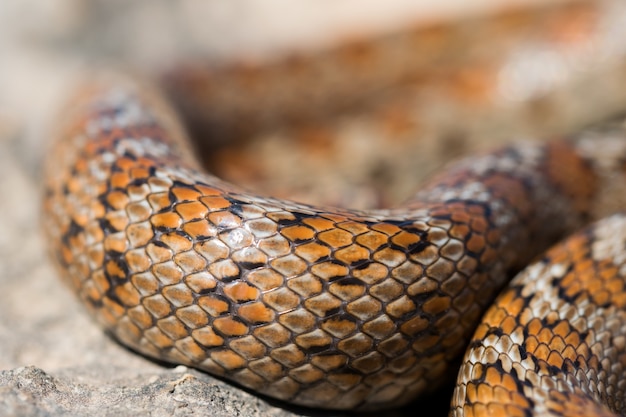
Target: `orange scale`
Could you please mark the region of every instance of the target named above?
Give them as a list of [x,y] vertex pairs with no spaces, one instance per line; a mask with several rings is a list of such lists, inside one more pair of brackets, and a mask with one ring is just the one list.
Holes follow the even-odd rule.
[[292,278],[287,281],[287,286],[294,291],[304,297],[309,297],[321,293],[323,289],[323,285],[321,280],[314,276],[310,274],[306,274],[299,277]]
[[280,364],[273,360],[269,358],[265,358],[263,359],[254,361],[249,364],[249,368],[256,374],[260,376],[265,381],[275,381],[283,376],[283,368]]
[[489,309],[485,315],[483,321],[485,324],[494,327],[499,327],[500,323],[508,316],[506,309],[502,307],[505,304],[501,303],[496,304],[498,305]]
[[338,227],[351,233],[356,236],[367,232],[370,229],[364,224],[359,222],[353,221],[345,221],[347,222],[342,222],[337,224],[337,228]]
[[271,212],[266,214],[266,217],[271,220],[277,223],[279,223],[282,221],[292,221],[296,220],[296,218],[292,213],[285,211],[279,211],[277,212]]
[[246,335],[249,330],[248,326],[241,322],[230,317],[222,317],[216,318],[213,322],[213,327],[217,330],[222,334],[228,337],[233,337]]
[[[326,332],[338,338],[343,338],[348,336],[353,333],[357,330],[357,325],[354,321],[350,320],[342,319],[338,317],[331,317],[331,318],[324,320],[321,326]],[[369,334],[365,329],[364,331]]]
[[[602,265],[603,267],[599,272],[597,275],[602,279],[606,281],[611,281],[609,280],[613,279],[618,276],[619,272],[617,268],[615,266],[611,265]],[[621,280],[613,280],[614,284],[612,285],[615,285],[615,283],[621,283]],[[607,284],[605,283],[604,285],[606,289]],[[620,287],[616,287],[620,289],[621,289],[621,285]]]
[[349,221],[349,218],[344,215],[340,214],[330,213],[325,213],[320,216],[322,217],[333,222],[336,225],[343,222]]
[[215,188],[200,184],[194,184],[194,188],[199,192],[205,197],[215,196],[223,194],[222,193],[222,191]]
[[471,216],[466,212],[463,210],[458,210],[458,209],[453,211],[450,217],[450,218],[453,222],[458,223],[469,224],[471,220]]
[[382,233],[374,231],[371,231],[356,237],[356,242],[361,245],[373,251],[377,250],[377,249],[388,242],[388,236]]
[[492,229],[494,230],[489,230],[486,235],[486,239],[487,243],[494,246],[498,245],[501,240],[502,240],[502,236],[501,231],[497,229]]
[[547,358],[547,362],[552,366],[556,367],[560,369],[563,365],[563,358],[560,353],[556,351],[552,351]]
[[[98,201],[93,201],[89,206],[89,217],[85,217],[82,223],[78,223],[81,225],[85,225],[91,218],[100,218],[104,216],[106,212],[106,210],[105,206]],[[101,193],[100,191],[97,193]]]
[[101,303],[102,295],[95,284],[91,281],[87,281],[84,285],[81,294],[82,294],[91,301],[92,304],[97,304]]
[[[429,314],[435,315],[443,312],[447,310],[450,306],[451,302],[451,298],[446,296],[441,297],[434,297],[427,300],[422,304],[422,310]],[[412,303],[407,306],[414,306]]]
[[[576,281],[571,282],[571,284],[567,287],[565,292],[566,296],[570,297],[570,298],[581,292],[583,289],[582,285],[580,281],[576,280]],[[576,278],[578,278],[578,276],[574,274],[571,275],[575,277]]]
[[102,300],[103,306],[103,311],[108,312],[115,321],[119,321],[126,313],[126,308],[118,303],[119,302],[108,297],[104,297]]
[[208,209],[201,203],[197,201],[194,201],[177,204],[175,207],[176,212],[187,222],[194,220],[204,219],[208,213]]
[[[568,289],[571,285],[577,281],[577,277],[575,273],[571,272],[569,272],[562,278],[559,284],[562,288],[564,288]],[[551,258],[551,262],[552,264],[561,263],[554,258]]]
[[[485,375],[484,382],[489,385],[489,393],[491,394],[491,387],[500,385],[502,381],[503,375],[499,370],[492,366],[488,366],[486,370]],[[479,392],[480,397],[480,391]]]
[[300,275],[307,271],[308,265],[304,260],[295,255],[288,255],[275,259],[270,262],[271,267],[281,274],[286,277],[292,277]]
[[605,283],[605,287],[612,295],[613,298],[620,293],[624,292],[624,281],[623,279],[616,268],[610,275],[607,279],[608,282]]
[[229,311],[230,305],[225,301],[216,296],[205,296],[197,299],[196,301],[201,308],[213,317],[217,317]]
[[106,197],[107,204],[116,210],[120,210],[124,209],[129,202],[129,199],[127,194],[121,191],[115,191],[109,192]]
[[572,345],[567,345],[561,352],[561,356],[562,356],[564,360],[568,360],[574,363],[577,361],[578,355]]
[[119,280],[124,280],[126,277],[126,273],[124,269],[122,269],[122,268],[118,262],[114,260],[111,260],[107,261],[104,268],[108,276],[117,278]]
[[147,339],[159,349],[165,349],[171,347],[173,344],[172,340],[163,332],[159,328],[155,326],[145,331],[144,334]]
[[127,171],[133,168],[137,165],[135,160],[125,157],[120,157],[115,161],[115,165],[123,171]]
[[176,198],[177,202],[190,201],[195,201],[202,197],[201,193],[192,188],[184,187],[172,187],[170,191]]
[[340,248],[351,244],[353,240],[354,236],[350,233],[346,231],[339,229],[332,229],[318,234],[318,239],[328,245],[332,248]]
[[474,253],[481,253],[484,249],[486,245],[486,243],[485,239],[483,235],[476,234],[474,233],[466,243],[466,248],[470,251]]
[[589,271],[594,269],[594,263],[593,259],[585,258],[574,264],[574,271],[583,273],[584,272]]
[[364,296],[350,303],[346,307],[346,311],[352,315],[362,320],[368,320],[380,314],[382,310],[382,303],[370,296]]
[[290,344],[283,347],[272,350],[270,354],[271,358],[289,368],[292,368],[300,365],[304,363],[306,359],[306,355],[294,344]]
[[505,334],[509,334],[513,333],[518,326],[515,316],[510,315],[512,316],[507,316],[500,324],[500,328],[502,329]]
[[200,198],[200,202],[206,206],[210,211],[217,211],[227,209],[231,207],[232,203],[226,199],[218,195],[219,196],[205,196]]
[[409,248],[409,246],[421,241],[422,240],[419,235],[413,233],[409,233],[402,230],[401,232],[392,237],[391,240],[394,244],[404,248]]
[[216,235],[216,228],[206,220],[202,220],[192,221],[186,221],[183,227],[183,231],[188,234],[192,238],[197,240],[203,238],[212,237]]
[[449,232],[450,236],[458,239],[462,241],[464,241],[470,232],[470,227],[465,224],[456,224],[451,228]]
[[182,236],[177,233],[173,232],[161,235],[161,242],[165,244],[175,253],[179,253],[192,249],[193,244],[189,238],[185,236]]
[[150,221],[156,228],[174,229],[182,227],[183,221],[179,215],[175,213],[171,212],[164,212],[166,213],[161,213],[151,216]]
[[280,274],[273,270],[269,268],[261,268],[250,271],[247,276],[247,281],[262,291],[267,291],[279,288],[284,282],[284,277]]
[[178,351],[183,352],[185,356],[194,361],[198,362],[206,359],[206,352],[204,348],[199,345],[190,337],[186,337],[186,338],[176,341],[175,345],[176,345]]
[[236,353],[230,350],[223,350],[219,351],[213,351],[211,354],[211,359],[218,363],[220,365],[228,370],[231,370],[241,368],[245,366],[247,362],[245,359]]
[[473,219],[477,219],[475,218],[481,219],[485,221],[485,225],[486,227],[485,214],[485,210],[486,209],[481,206],[477,205],[471,205],[467,206],[467,211],[472,215],[479,215],[476,217],[477,216],[472,216]]
[[305,308],[319,317],[323,318],[329,315],[329,312],[333,311],[341,306],[341,300],[327,293],[324,293],[317,296],[305,300],[304,305]]
[[150,242],[146,247],[146,252],[154,264],[159,263],[166,262],[172,259],[173,254],[171,250],[155,244]]
[[599,306],[601,306],[605,305],[609,303],[611,299],[611,294],[610,292],[605,290],[597,291],[593,289],[589,291],[592,293],[592,297],[593,303]]
[[401,231],[403,230],[399,228],[400,227],[387,223],[377,223],[379,224],[372,225],[371,229],[379,232],[383,233],[388,236],[392,236],[396,234]]
[[238,314],[241,318],[247,322],[252,324],[269,323],[273,321],[275,317],[275,313],[271,310],[266,307],[263,303],[259,302],[255,302],[250,304],[246,304],[238,308]]
[[133,180],[149,178],[151,174],[150,174],[149,170],[143,167],[132,167],[129,172],[130,176]]
[[126,282],[123,284],[115,287],[115,293],[118,299],[127,307],[132,307],[137,306],[140,302],[140,297],[139,293],[135,288],[131,282]]
[[466,385],[466,398],[469,403],[474,404],[475,404],[479,397],[478,396],[478,387],[476,383],[471,382]]
[[282,287],[274,290],[266,292],[263,296],[263,302],[272,308],[279,313],[281,313],[292,310],[297,307],[300,303],[300,297],[299,297],[287,288]]
[[131,180],[130,176],[125,172],[115,172],[110,175],[109,179],[109,183],[111,188],[118,189],[124,189],[130,184]]
[[174,316],[169,316],[164,318],[157,321],[157,327],[173,340],[181,339],[188,336],[188,332],[185,326],[179,319]]
[[318,232],[326,231],[335,227],[335,223],[333,221],[319,217],[314,217],[310,218],[304,218],[303,223],[311,227]]
[[230,341],[229,347],[242,356],[248,360],[253,360],[262,358],[267,354],[267,349],[262,343],[257,340],[252,336],[248,336]]
[[551,329],[546,328],[542,328],[536,336],[538,340],[540,343],[549,344],[552,339],[554,336]]
[[564,351],[567,346],[563,338],[559,336],[554,336],[550,342],[549,345],[550,349],[554,351],[554,352],[558,352],[559,354]]
[[563,250],[553,250],[548,253],[548,257],[549,257],[552,264],[557,264],[564,263],[569,260],[570,254],[567,252]]
[[484,264],[489,264],[494,261],[498,259],[499,255],[497,250],[492,247],[488,246],[484,251],[480,257],[480,261]]
[[509,372],[502,375],[501,382],[499,385],[503,391],[498,397],[503,398],[506,391],[506,397],[509,401],[511,398],[511,394],[516,393],[518,389],[516,380],[512,376]]
[[552,332],[560,337],[564,339],[570,334],[572,329],[567,321],[563,320],[564,321],[558,322],[560,323],[553,327]]
[[227,211],[216,211],[208,214],[208,220],[214,225],[219,228],[227,229],[232,228],[240,227],[243,221],[237,216]]
[[233,301],[238,303],[242,303],[255,300],[259,297],[260,291],[255,287],[248,284],[244,282],[237,282],[224,287],[224,293],[227,297]]
[[256,327],[253,332],[254,337],[255,337],[271,348],[275,348],[284,345],[289,342],[291,336],[291,332],[278,323],[273,323],[267,325]]
[[488,228],[488,224],[485,218],[483,217],[473,217],[470,223],[470,226],[473,231],[482,234],[486,232]]
[[299,335],[295,338],[295,343],[300,347],[306,351],[313,349],[326,348],[330,346],[333,340],[334,339],[321,329],[318,329],[311,332]]
[[349,274],[349,270],[346,266],[340,265],[336,263],[330,262],[325,262],[316,264],[311,267],[311,273],[324,280],[330,280],[335,278],[347,276]]
[[524,347],[527,352],[532,354],[536,351],[539,346],[539,342],[537,338],[534,336],[530,336],[528,337],[527,337],[523,344]]
[[312,263],[322,258],[329,256],[331,252],[330,248],[324,245],[314,242],[310,242],[302,245],[298,245],[295,249],[295,254],[306,261]]
[[294,242],[312,240],[315,236],[316,232],[312,229],[306,226],[298,225],[291,226],[280,229],[280,233],[289,240]]
[[547,362],[548,358],[552,352],[551,351],[547,344],[543,343],[540,343],[537,347],[532,353],[536,358]]
[[362,246],[355,244],[353,244],[345,248],[336,251],[334,255],[336,259],[348,265],[351,265],[356,262],[368,260],[371,252]]
[[373,340],[368,336],[362,333],[358,333],[350,337],[340,340],[337,344],[337,349],[350,356],[354,358],[359,357],[363,355],[371,349],[373,344]]
[[613,305],[620,309],[624,309],[626,306],[626,292],[620,292],[617,294],[613,294],[612,299],[611,301]]

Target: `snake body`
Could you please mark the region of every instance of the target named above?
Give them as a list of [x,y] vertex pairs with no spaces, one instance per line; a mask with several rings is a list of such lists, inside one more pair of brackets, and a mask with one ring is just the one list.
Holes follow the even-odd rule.
[[[432,391],[455,375],[459,357],[471,343],[459,377],[451,414],[501,412],[505,415],[524,415],[541,402],[531,397],[536,392],[555,403],[571,405],[573,394],[596,398],[599,386],[622,387],[607,370],[624,359],[624,336],[610,336],[609,330],[620,331],[626,319],[587,313],[594,303],[610,312],[624,307],[623,281],[608,274],[622,271],[623,259],[612,250],[625,242],[614,237],[606,244],[594,243],[597,236],[625,226],[604,225],[597,231],[587,231],[540,259],[501,296],[471,339],[477,322],[505,283],[509,273],[519,269],[558,238],[588,221],[599,178],[591,161],[577,142],[521,143],[456,162],[430,180],[404,204],[394,209],[365,211],[319,207],[254,195],[201,170],[177,120],[157,93],[131,80],[112,78],[83,85],[66,116],[47,162],[43,221],[52,254],[62,274],[96,320],[124,344],[148,356],[201,369],[266,395],[304,406],[338,409],[376,409],[396,407]],[[571,379],[581,373],[592,388],[578,388]],[[604,245],[611,249],[605,259],[595,253]],[[612,357],[597,356],[610,345]],[[558,355],[547,352],[554,346],[563,348]],[[623,406],[620,398],[614,400],[613,410]],[[589,329],[578,329],[586,316]],[[536,311],[546,317],[529,318]]]
[[626,259],[623,251],[626,246],[626,216],[620,214],[608,218],[576,234],[546,253],[541,260],[525,269],[506,289],[486,314],[473,337],[458,378],[453,400],[451,416],[475,416],[490,415],[513,416],[606,416],[623,415],[626,409],[623,375],[626,368],[626,293],[625,289]]

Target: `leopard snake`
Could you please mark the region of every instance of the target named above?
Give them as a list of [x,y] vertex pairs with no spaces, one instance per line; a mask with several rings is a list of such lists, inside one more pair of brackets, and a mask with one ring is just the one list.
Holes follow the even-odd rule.
[[[593,224],[546,251],[557,240],[593,219],[598,192],[626,172],[626,130],[618,124],[563,140],[540,143],[522,142],[460,160],[426,182],[407,202],[393,209],[367,211],[321,207],[255,195],[203,171],[174,112],[155,90],[127,77],[102,77],[81,87],[66,113],[45,166],[44,229],[59,271],[97,321],[122,343],[150,357],[195,367],[264,395],[295,404],[318,408],[375,410],[396,407],[431,393],[452,376],[463,356],[450,409],[450,416],[609,415],[626,411],[626,287],[626,216],[617,214]],[[533,261],[500,293],[510,273]]]

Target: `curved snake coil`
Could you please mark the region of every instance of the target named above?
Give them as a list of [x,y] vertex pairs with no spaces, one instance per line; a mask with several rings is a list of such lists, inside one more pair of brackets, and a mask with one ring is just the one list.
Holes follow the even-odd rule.
[[[157,93],[128,80],[115,79],[87,84],[74,101],[47,162],[44,225],[55,261],[92,315],[122,343],[150,357],[199,368],[271,397],[306,406],[339,409],[378,409],[400,406],[439,387],[452,376],[480,318],[506,280],[507,274],[522,267],[559,237],[587,221],[600,178],[578,142],[522,143],[457,162],[425,184],[406,204],[390,210],[359,211],[318,207],[253,195],[200,170],[180,126]],[[490,311],[472,339],[452,405],[452,415],[529,415],[531,409],[541,410],[581,404],[608,412],[604,405],[590,405],[589,399],[604,399],[614,411],[624,404],[615,392],[622,385],[613,372],[621,373],[624,360],[623,305],[622,255],[614,253],[625,240],[612,230],[625,228],[623,218],[615,218],[551,251],[512,284]],[[611,314],[590,313],[595,305]],[[607,244],[596,240],[608,234]]]

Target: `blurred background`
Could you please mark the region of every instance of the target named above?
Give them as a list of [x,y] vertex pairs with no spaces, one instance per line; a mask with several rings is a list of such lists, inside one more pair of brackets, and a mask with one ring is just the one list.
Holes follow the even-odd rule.
[[95,71],[118,68],[155,80],[174,99],[211,170],[226,178],[283,197],[357,207],[388,206],[406,199],[422,177],[449,159],[475,149],[518,138],[545,138],[566,133],[616,114],[626,107],[626,91],[623,86],[626,49],[626,5],[619,1],[551,0],[489,0],[422,2],[403,0],[376,1],[340,0],[321,6],[315,0],[236,0],[231,2],[84,0],[3,0],[0,4],[0,136],[14,138],[28,165],[36,169],[49,131],[72,84]]
[[[441,0],[437,2],[402,0],[338,0],[321,3],[315,0],[236,0],[217,2],[194,0],[0,0],[0,289],[0,406],[22,406],[33,412],[59,405],[54,398],[43,405],[16,388],[7,373],[32,364],[71,384],[91,376],[99,386],[116,377],[115,386],[124,386],[126,371],[134,376],[166,371],[116,345],[91,322],[57,278],[46,257],[46,249],[39,232],[40,167],[64,102],[75,83],[98,71],[115,68],[154,80],[177,105],[208,169],[251,190],[304,201],[361,208],[390,206],[408,198],[421,179],[452,158],[515,139],[548,140],[625,113],[626,103],[626,4],[620,0]],[[128,410],[136,403],[117,393]],[[71,403],[63,408],[72,416]]]

